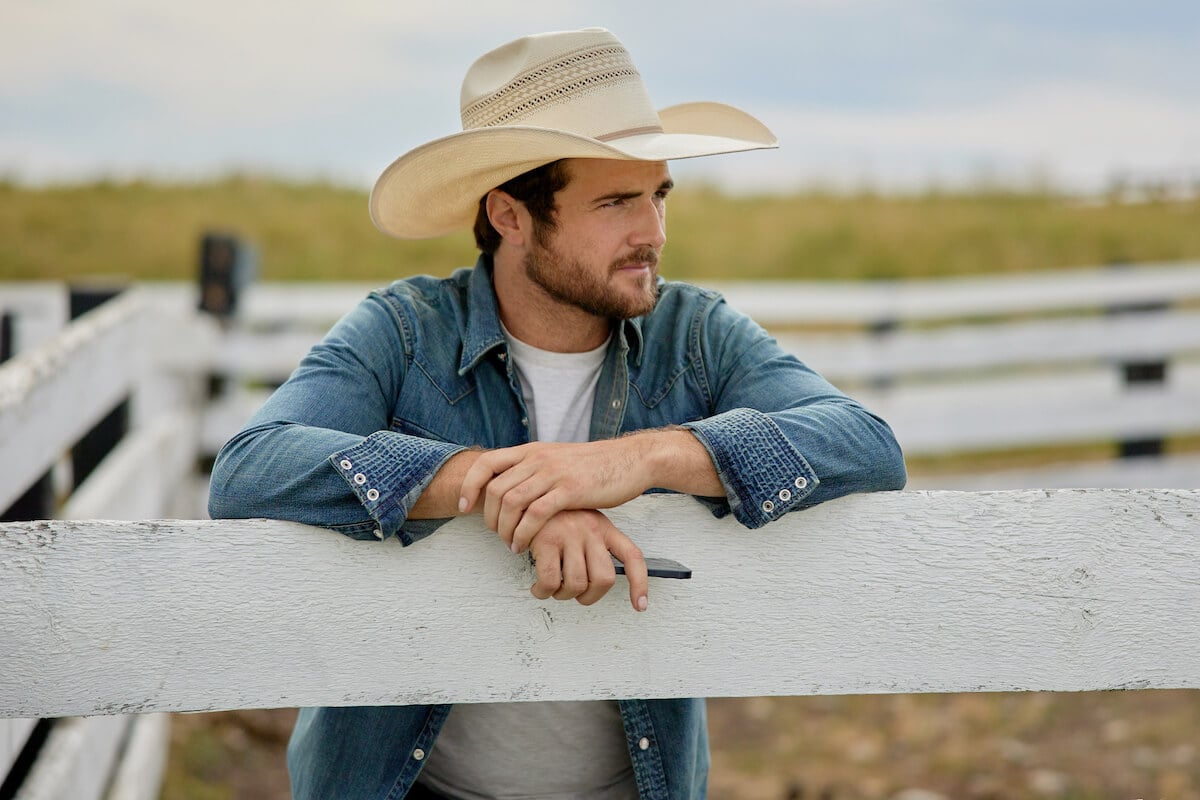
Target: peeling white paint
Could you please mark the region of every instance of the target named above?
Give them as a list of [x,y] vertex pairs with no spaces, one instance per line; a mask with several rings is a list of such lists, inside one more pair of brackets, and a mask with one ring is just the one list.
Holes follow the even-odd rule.
[[[633,613],[622,581],[595,607],[536,600],[527,593],[532,577],[525,557],[512,555],[474,520],[457,521],[417,546],[354,541],[324,530],[268,521],[53,522],[0,524],[0,640],[13,644],[0,653],[0,715],[103,714],[311,705],[648,697],[1200,687],[1200,490],[1065,490],[987,493],[907,492],[852,497],[789,516],[757,532],[714,519],[690,498],[652,495],[611,512],[648,554],[673,557],[694,569],[693,580],[652,580],[649,612]],[[21,568],[37,552],[38,571]]]

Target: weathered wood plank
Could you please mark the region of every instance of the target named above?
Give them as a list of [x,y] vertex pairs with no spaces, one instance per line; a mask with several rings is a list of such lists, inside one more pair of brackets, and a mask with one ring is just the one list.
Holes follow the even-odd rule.
[[159,797],[170,745],[170,717],[165,714],[148,714],[134,717],[129,738],[105,800],[155,800]]
[[1045,312],[1178,301],[1200,297],[1200,262],[1149,264],[1117,268],[1087,268],[1006,275],[991,275],[929,280],[837,283],[771,282],[709,284],[724,294],[730,304],[765,325],[875,324],[902,321],[933,321],[1034,312]]
[[[932,329],[896,330],[885,335],[781,333],[778,337],[779,344],[835,383],[860,383],[885,379],[902,380],[906,378],[1006,369],[1041,369],[1054,365],[1166,361],[1200,352],[1200,314],[1185,312],[1163,312],[1046,320],[1026,320],[987,324],[946,326]],[[261,352],[265,357],[268,343],[264,341]],[[293,356],[297,342],[286,353]]]
[[473,520],[460,520],[417,546],[357,541],[306,526],[258,521],[10,523],[0,526],[0,639],[16,644],[0,652],[0,716],[222,709],[279,706],[590,698],[1200,687],[1200,491],[904,492],[851,497],[792,515],[757,532],[712,517],[689,497],[651,496],[611,512],[649,554],[679,558],[695,571],[691,581],[654,580],[648,613],[631,612],[622,582],[596,606],[537,601],[528,594],[533,569]]
[[908,489],[973,491],[1060,488],[1123,488],[1127,489],[1154,488],[1192,489],[1200,486],[1200,457],[1179,455],[1135,457],[1088,463],[1060,463],[1042,467],[949,475],[910,475]]
[[0,465],[0,507],[5,507],[48,469],[75,442],[126,395],[147,366],[145,343],[151,332],[148,326],[149,311],[144,298],[136,292],[128,292],[74,322],[54,339],[0,366]]
[[106,791],[130,721],[129,717],[110,716],[58,720],[51,731],[39,754],[37,761],[15,796],[15,800],[100,800]]
[[1052,374],[977,377],[972,379],[899,385],[883,391],[859,390],[853,395],[888,421],[907,455],[1145,438],[1156,438],[1200,432],[1200,363],[1172,364],[1166,383],[1126,386],[1114,370],[1097,367]]

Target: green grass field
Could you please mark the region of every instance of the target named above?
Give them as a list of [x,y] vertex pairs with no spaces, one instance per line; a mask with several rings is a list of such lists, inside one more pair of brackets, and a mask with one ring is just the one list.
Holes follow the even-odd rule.
[[[889,279],[996,272],[1015,272],[1106,263],[1200,258],[1200,201],[1135,204],[1088,202],[1056,195],[987,192],[896,197],[810,193],[791,196],[729,197],[710,189],[681,187],[670,197],[664,275],[682,279]],[[139,279],[190,279],[195,275],[199,237],[206,231],[229,231],[244,237],[258,248],[260,278],[267,280],[388,280],[420,272],[441,275],[474,260],[474,245],[467,234],[417,242],[397,242],[378,233],[368,219],[366,192],[317,183],[299,184],[256,178],[230,178],[200,184],[106,183],[39,189],[0,183],[0,279],[72,279],[97,276]]]

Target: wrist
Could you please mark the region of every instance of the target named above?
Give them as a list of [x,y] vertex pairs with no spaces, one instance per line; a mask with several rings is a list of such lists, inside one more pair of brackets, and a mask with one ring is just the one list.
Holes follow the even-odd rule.
[[642,454],[640,462],[645,465],[647,472],[646,488],[658,488],[692,494],[702,494],[715,486],[721,495],[719,480],[706,449],[690,431],[681,427],[676,427],[645,432],[641,438]]
[[484,451],[476,447],[455,454],[446,461],[414,505],[408,516],[414,519],[443,518],[459,515],[459,499],[461,495],[461,488],[467,472]]

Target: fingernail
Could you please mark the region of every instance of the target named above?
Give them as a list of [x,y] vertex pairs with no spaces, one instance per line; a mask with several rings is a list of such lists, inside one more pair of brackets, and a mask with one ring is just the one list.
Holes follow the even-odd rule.
[[511,552],[515,554],[519,553],[519,547],[516,541],[513,541],[510,545]]
[[642,596],[637,599],[637,607],[639,611],[645,611],[648,606],[648,601],[646,596]]
[[460,497],[458,504],[458,509],[460,513],[465,513],[467,509],[468,503],[467,499],[464,497]]

